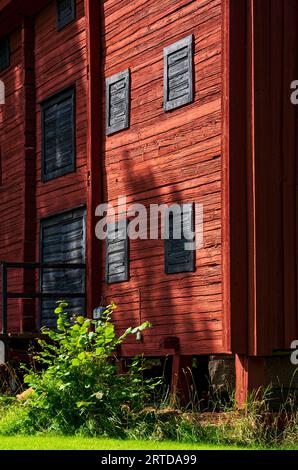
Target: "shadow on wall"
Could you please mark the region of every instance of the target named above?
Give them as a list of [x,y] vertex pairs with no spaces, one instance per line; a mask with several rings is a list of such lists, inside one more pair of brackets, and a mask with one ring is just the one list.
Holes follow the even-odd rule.
[[[21,41],[21,31],[11,34],[11,66],[2,74],[6,84],[6,104],[0,107],[0,151],[2,163],[2,183],[0,187],[1,204],[0,209],[1,222],[0,231],[0,259],[17,262],[30,261],[39,261],[39,216],[50,215],[81,205],[85,201],[86,187],[86,115],[85,102],[87,82],[86,77],[86,63],[84,31],[84,1],[77,0],[77,20],[58,32],[56,30],[56,3],[51,1],[35,18],[35,70],[36,102],[28,90],[28,100],[29,112],[35,115],[36,133],[33,137],[34,142],[30,142],[30,147],[37,145],[33,155],[36,168],[27,175],[32,180],[24,193],[24,169],[20,157],[24,152],[24,134],[27,139],[29,134],[23,130],[23,108],[26,90],[23,86],[23,79]],[[77,107],[76,111],[77,149],[77,172],[45,184],[41,184],[40,173],[41,136],[40,131],[40,101],[73,84],[76,84]],[[30,300],[25,310],[23,300],[9,301],[8,318],[9,331],[18,332],[27,327],[32,331],[38,315],[33,315],[34,311],[39,312]],[[11,270],[9,277],[9,289],[21,292],[24,288],[27,292],[39,289],[39,276],[37,270],[32,278],[21,270]],[[25,326],[22,312],[27,312],[29,323]],[[30,214],[25,212],[25,204],[31,204]],[[26,217],[27,232],[24,233],[24,217]],[[57,44],[60,40],[64,44],[63,48]],[[67,191],[71,193],[70,197],[64,197]],[[32,182],[35,177],[37,188]],[[56,192],[52,191],[53,187],[57,187]]]
[[[0,74],[5,86],[5,104],[0,106],[0,147],[1,171],[0,194],[1,205],[0,210],[1,223],[0,228],[0,259],[7,261],[22,261],[23,215],[24,206],[23,187],[24,172],[20,162],[20,157],[23,153],[24,149],[22,119],[23,103],[21,41],[21,33],[18,31],[11,34],[10,38],[11,56],[11,65]],[[20,326],[20,315],[21,301],[9,299],[8,303],[9,311],[8,326],[13,331],[18,331]],[[23,288],[23,273],[14,269],[9,272],[8,283],[8,289],[19,290]]]
[[[131,124],[129,129],[106,137],[105,132],[105,119],[102,120],[102,153],[104,201],[115,205],[117,196],[127,196],[127,204],[136,203],[144,204],[149,210],[150,204],[180,204],[192,202],[179,186],[170,179],[165,181],[159,167],[163,154],[167,157],[174,144],[159,131],[159,135],[142,136],[142,130],[150,128],[150,121],[153,112],[150,106],[155,110],[157,105],[160,109],[155,119],[170,120],[172,113],[164,114],[162,104],[162,53],[160,67],[161,73],[157,80],[158,90],[152,103],[149,89],[142,93],[142,106],[138,103],[139,97],[135,88],[135,77],[141,64],[130,66],[127,56],[123,56],[123,64],[115,69],[111,58],[107,58],[106,27],[103,5],[101,15],[102,21],[102,49],[103,53],[102,74],[104,78],[130,67],[132,80],[131,107]],[[144,346],[150,355],[161,356],[167,352],[162,345],[162,339],[168,336],[184,337],[185,343],[197,329],[196,321],[199,317],[196,311],[196,304],[198,297],[194,298],[194,277],[199,273],[182,273],[170,275],[165,274],[164,263],[164,240],[130,240],[130,255],[129,259],[130,281],[107,286],[104,281],[104,270],[102,270],[102,289],[106,302],[113,300],[120,305],[114,316],[120,331],[142,321],[150,321],[154,327],[144,332]],[[201,320],[200,327],[204,331],[208,331],[209,323]],[[130,338],[128,350],[133,352],[135,339]],[[113,73],[107,72],[112,63]],[[155,54],[162,52],[160,47]]]

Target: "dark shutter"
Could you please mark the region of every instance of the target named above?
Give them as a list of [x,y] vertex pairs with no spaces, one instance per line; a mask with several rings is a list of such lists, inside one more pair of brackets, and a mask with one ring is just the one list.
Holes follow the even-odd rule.
[[[44,220],[41,224],[41,261],[47,263],[85,263],[85,210],[79,209]],[[46,292],[85,293],[85,270],[79,269],[64,270],[44,269],[41,273],[41,291]],[[45,300],[42,301],[41,316],[42,324],[51,327],[55,326],[56,317],[54,310],[56,306],[55,300]],[[69,304],[69,313],[85,314],[85,303],[84,299],[66,299]]]
[[130,73],[128,69],[106,79],[106,131],[107,135],[111,134],[129,127],[129,111],[130,89]]
[[10,63],[10,45],[9,38],[7,37],[0,39],[0,72],[4,70],[9,67]]
[[61,176],[75,170],[75,133],[74,116],[75,112],[74,105],[74,89],[72,88],[59,94],[48,100],[42,105],[42,136],[43,140],[42,145],[42,180],[45,181]]
[[75,6],[75,0],[57,0],[57,29],[59,30],[61,29],[75,19],[76,15]]
[[[188,204],[184,204],[180,206],[181,212],[172,212],[170,208],[165,212],[165,226],[168,226],[168,232],[169,238],[165,239],[165,270],[166,274],[171,274],[183,272],[193,272],[195,269],[195,251],[186,249],[187,244],[194,241],[194,236],[190,237],[190,232],[194,232],[194,214],[193,203]],[[178,236],[180,231],[181,237]],[[178,230],[178,234],[174,231]]]
[[129,279],[128,264],[128,248],[127,225],[127,220],[117,221],[115,224],[109,224],[107,228],[106,249],[106,283],[114,283],[126,281]]
[[193,36],[191,35],[169,46],[164,49],[164,110],[169,111],[191,102],[193,101]]

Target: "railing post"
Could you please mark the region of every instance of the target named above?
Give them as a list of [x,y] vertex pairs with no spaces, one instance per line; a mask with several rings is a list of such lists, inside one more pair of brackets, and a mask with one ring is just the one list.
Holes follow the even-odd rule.
[[6,335],[7,333],[7,267],[5,262],[1,262],[2,280],[2,334]]

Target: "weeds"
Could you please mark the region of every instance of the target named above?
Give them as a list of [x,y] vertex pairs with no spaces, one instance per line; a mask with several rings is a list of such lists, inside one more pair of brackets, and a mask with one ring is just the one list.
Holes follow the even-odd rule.
[[[237,410],[234,390],[223,392],[210,386],[209,394],[201,401],[195,386],[194,378],[190,381],[189,390],[190,402],[182,408],[177,396],[171,395],[164,380],[148,378],[147,369],[154,363],[135,358],[127,368],[126,373],[118,374],[116,359],[113,355],[116,348],[126,336],[148,327],[146,323],[134,329],[130,328],[120,337],[116,337],[113,325],[110,320],[114,305],[109,306],[103,318],[96,322],[78,316],[71,320],[64,310],[66,304],[61,304],[56,311],[58,318],[58,331],[44,330],[50,341],[40,341],[41,350],[36,360],[42,365],[41,369],[35,364],[25,372],[25,381],[29,389],[15,398],[3,395],[0,401],[0,435],[53,433],[59,435],[101,436],[122,439],[172,440],[182,442],[257,447],[289,448],[298,447],[298,413],[295,393],[285,393],[283,403],[276,411],[272,412],[273,391],[271,387],[250,395],[247,406],[244,410]],[[11,369],[6,377],[15,394],[21,391],[17,376]],[[192,377],[189,370],[185,372]]]
[[22,396],[22,400],[17,401],[9,407],[2,407],[1,434],[49,432],[70,434],[83,433],[91,435],[104,435],[113,437],[124,436],[123,425],[127,419],[127,410],[140,410],[144,405],[159,382],[143,378],[143,359],[134,359],[126,374],[118,375],[116,360],[114,353],[118,345],[130,334],[135,334],[150,326],[147,322],[135,328],[129,328],[118,338],[110,318],[116,306],[112,303],[106,310],[102,318],[97,321],[87,319],[81,316],[70,318],[66,310],[67,305],[62,301],[55,312],[57,316],[57,330],[44,329],[43,333],[48,337],[47,341],[39,340],[41,350],[35,358],[39,367],[31,367],[25,370],[24,381],[30,390],[29,394]]

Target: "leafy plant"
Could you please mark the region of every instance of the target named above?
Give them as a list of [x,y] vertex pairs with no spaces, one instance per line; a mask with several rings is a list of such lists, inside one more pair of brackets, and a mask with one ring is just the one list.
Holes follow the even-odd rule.
[[146,322],[135,328],[129,328],[118,338],[114,326],[111,320],[112,313],[117,306],[113,303],[108,306],[100,320],[91,320],[79,315],[70,318],[66,309],[68,305],[62,301],[56,309],[57,330],[45,328],[41,330],[48,340],[39,340],[40,350],[35,359],[41,368],[26,370],[24,381],[32,391],[22,405],[28,412],[26,423],[26,431],[30,422],[32,431],[50,430],[72,434],[78,432],[93,434],[119,435],[128,419],[130,410],[140,410],[157,384],[156,380],[143,379],[143,359],[134,359],[126,374],[119,374],[117,370],[116,349],[128,335],[136,334],[151,326]]

